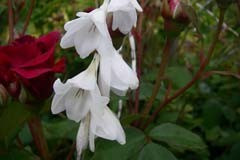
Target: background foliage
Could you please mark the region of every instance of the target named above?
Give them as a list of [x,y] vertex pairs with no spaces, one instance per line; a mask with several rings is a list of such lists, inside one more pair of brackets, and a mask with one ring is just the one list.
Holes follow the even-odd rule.
[[[229,7],[226,12],[223,30],[213,56],[203,77],[190,89],[164,108],[158,115],[156,120],[144,130],[134,127],[134,121],[140,119],[144,120],[148,118],[132,112],[131,96],[121,97],[113,96],[109,105],[114,111],[118,112],[118,100],[122,98],[124,106],[121,121],[124,126],[127,137],[127,144],[123,146],[116,143],[101,139],[97,140],[95,153],[84,151],[84,160],[169,160],[240,160],[240,153],[240,68],[240,6],[235,3]],[[79,125],[67,119],[64,113],[54,117],[50,112],[50,99],[43,104],[41,109],[27,109],[20,104],[9,99],[8,105],[0,105],[0,159],[6,160],[17,159],[21,160],[32,159],[40,159],[26,121],[34,114],[40,114],[43,126],[44,134],[47,140],[52,159],[75,159],[75,139]],[[166,72],[166,76],[172,84],[172,92],[182,87],[191,80],[199,67],[202,54],[206,53],[212,40],[218,19],[219,10],[214,0],[192,0],[191,3],[198,17],[198,27],[202,37],[196,32],[196,28],[191,24],[185,28],[171,49],[171,59]],[[163,20],[160,14],[160,0],[148,0],[145,5],[142,38],[143,47],[142,68],[142,74],[140,90],[140,110],[143,109],[152,92],[156,78],[166,37],[166,33],[163,28]],[[95,7],[97,3],[92,0],[38,0],[35,5],[27,33],[37,37],[53,30],[57,30],[64,34],[63,27],[65,22],[75,18],[75,13],[90,7]],[[63,56],[67,57],[67,70],[63,75],[59,75],[63,79],[70,78],[86,68],[90,61],[91,57],[86,60],[82,60],[76,56],[74,49],[62,50],[59,46],[55,53],[57,57]],[[30,0],[15,0],[14,9],[17,13],[15,18],[15,33],[21,33],[30,4]],[[0,44],[5,45],[8,41],[8,10],[6,1],[0,1]],[[153,105],[153,111],[162,102],[169,82],[163,81],[162,86]],[[129,47],[127,41],[123,53],[126,60],[130,61]]]

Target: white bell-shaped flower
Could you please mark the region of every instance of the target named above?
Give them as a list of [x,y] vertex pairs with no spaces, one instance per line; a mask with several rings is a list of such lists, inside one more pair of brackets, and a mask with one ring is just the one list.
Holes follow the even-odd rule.
[[66,48],[75,47],[77,51],[81,58],[85,58],[92,52],[98,48],[100,42],[110,43],[111,44],[112,42],[108,29],[106,21],[106,17],[107,11],[108,0],[106,0],[102,6],[101,7],[94,10],[89,13],[82,12],[78,12],[77,15],[79,18],[76,19],[68,22],[63,26],[66,31],[65,35],[63,36],[61,40],[60,45],[62,48]]
[[137,14],[136,10],[140,12],[142,12],[142,8],[141,7],[138,3],[137,0],[111,0],[108,7],[108,12],[112,12],[113,14],[113,18],[112,29],[115,30],[118,28],[123,34],[126,34],[130,32],[134,25],[135,28],[136,27],[137,19]]
[[128,89],[132,89],[133,90],[137,88],[139,84],[139,82],[136,74],[123,59],[122,57],[114,47],[110,47],[102,46],[99,50],[99,54],[101,55],[99,79],[99,87],[103,96],[109,96],[110,90],[110,89],[116,94],[120,96],[124,96]]
[[99,137],[110,140],[114,140],[118,141],[122,145],[126,143],[126,139],[124,131],[118,119],[117,118],[107,106],[101,109],[105,109],[102,116],[97,116],[99,115],[94,112],[90,112],[81,122],[79,130],[77,136],[77,141],[76,145],[78,154],[78,158],[79,160],[82,152],[82,151],[86,149],[89,144],[90,151],[94,152],[95,150],[95,145],[94,141],[96,137]]
[[119,121],[107,106],[109,102],[109,98],[107,97],[101,96],[101,94],[97,84],[97,73],[99,62],[99,55],[95,54],[93,61],[87,69],[78,75],[68,80],[64,85],[60,80],[56,80],[54,86],[55,96],[54,96],[51,109],[53,114],[57,114],[65,110],[68,118],[77,122],[81,121],[81,123],[78,134],[77,138],[77,142],[78,156],[86,148],[89,142],[90,149],[94,152],[94,141],[95,137],[99,137],[111,140],[117,140],[121,144],[125,144],[125,135],[123,130]]
[[[68,118],[77,122],[84,118],[91,108],[92,105],[101,105],[105,106],[108,102],[110,98],[104,97],[103,98],[98,90],[100,90],[99,89],[97,85],[97,71],[99,63],[99,55],[95,54],[91,64],[90,65],[87,69],[71,79],[67,80],[67,81],[64,85],[59,79],[55,81],[54,86],[55,95],[52,102],[52,106],[51,109],[53,114],[57,114],[65,110]],[[98,95],[95,94],[98,93]]]

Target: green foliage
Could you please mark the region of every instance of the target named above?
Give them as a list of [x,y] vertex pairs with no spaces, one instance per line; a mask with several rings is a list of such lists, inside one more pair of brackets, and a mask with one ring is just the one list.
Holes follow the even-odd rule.
[[16,137],[21,128],[31,115],[31,113],[26,109],[24,109],[23,105],[18,103],[11,103],[7,106],[1,111],[0,118],[0,142],[1,146],[6,147],[8,147]]
[[135,153],[137,155],[139,151],[140,151],[144,144],[145,143],[146,143],[144,134],[140,131],[134,128],[128,128],[125,130],[126,134],[126,144],[122,146],[117,143],[118,142],[114,142],[103,140],[99,140],[99,143],[97,144],[96,151],[94,155],[91,159],[92,160],[113,160],[111,159],[118,160],[126,160],[130,159],[135,156]]
[[15,159],[22,160],[40,160],[40,158],[30,152],[29,152],[25,150],[20,150],[16,148],[14,149],[13,149],[0,155],[0,159],[5,160],[17,160]]
[[183,152],[186,150],[188,150],[193,151],[197,153],[201,153],[206,152],[206,146],[204,142],[202,141],[201,137],[196,134],[192,133],[192,132],[174,124],[168,123],[155,127],[150,133],[150,137],[151,137],[155,140],[167,143],[169,145],[175,149],[179,151]]
[[142,150],[139,155],[139,156],[138,160],[150,160],[148,159],[155,160],[160,160],[158,159],[167,160],[177,160],[175,156],[169,151],[165,148],[160,145],[153,143],[149,143],[151,144],[146,145]]

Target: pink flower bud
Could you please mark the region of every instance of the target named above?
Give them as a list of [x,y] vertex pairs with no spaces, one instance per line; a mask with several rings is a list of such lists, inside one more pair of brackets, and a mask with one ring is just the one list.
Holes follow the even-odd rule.
[[189,23],[189,18],[184,10],[181,5],[181,0],[163,0],[162,2],[161,13],[164,19],[170,19],[175,20],[181,22]]

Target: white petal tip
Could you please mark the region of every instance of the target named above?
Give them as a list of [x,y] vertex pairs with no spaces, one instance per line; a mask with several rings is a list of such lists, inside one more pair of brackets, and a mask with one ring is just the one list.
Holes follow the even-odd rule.
[[143,9],[141,8],[137,8],[138,13],[139,12],[143,12]]

